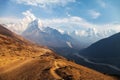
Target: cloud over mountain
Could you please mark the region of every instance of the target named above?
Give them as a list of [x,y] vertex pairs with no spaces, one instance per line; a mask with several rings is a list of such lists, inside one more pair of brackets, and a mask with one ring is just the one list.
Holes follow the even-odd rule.
[[[54,29],[56,29],[61,32],[62,30],[62,34],[65,33],[70,34],[68,35],[72,35],[69,33],[76,32],[77,32],[77,36],[79,39],[82,35],[82,37],[87,37],[88,35],[91,36],[91,40],[95,35],[91,34],[89,34],[89,32],[92,33],[96,33],[98,34],[96,35],[101,38],[99,39],[107,37],[120,31],[120,24],[112,24],[114,23],[108,24],[100,24],[98,25],[97,23],[97,25],[90,22],[89,22],[83,18],[76,16],[72,16],[61,18],[50,18],[52,19],[47,18],[49,19],[45,18],[46,19],[41,18],[41,19],[35,16],[32,12],[33,11],[28,10],[22,13],[24,16],[24,17],[20,19],[18,18],[19,19],[15,18],[15,20],[13,17],[13,20],[9,20],[9,22],[5,23],[7,28],[19,34],[20,34],[27,29],[29,23],[35,20],[36,19],[40,20],[39,21],[39,23],[38,23],[40,27],[50,27]],[[0,19],[1,22],[6,22],[5,19],[1,18]],[[98,40],[98,38],[95,39]],[[87,30],[92,30],[90,31]],[[7,21],[7,18],[6,19]],[[99,36],[98,35],[99,33]],[[100,37],[101,36],[103,37]]]
[[75,2],[77,0],[15,0],[17,3],[22,4],[34,6],[45,7],[43,6],[48,6],[57,5],[62,6],[66,5],[71,2]]

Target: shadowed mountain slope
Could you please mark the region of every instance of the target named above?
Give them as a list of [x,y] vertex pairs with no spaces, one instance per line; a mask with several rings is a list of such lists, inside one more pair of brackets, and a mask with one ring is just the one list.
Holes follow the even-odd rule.
[[99,41],[98,41],[87,48],[81,51],[80,52],[79,54],[83,56],[89,60],[91,61],[100,64],[98,63],[102,64],[101,67],[105,66],[106,65],[111,67],[110,69],[105,67],[100,69],[99,67],[99,71],[105,72],[105,73],[109,74],[120,75],[120,61],[119,63],[120,59],[120,33],[116,33],[118,34],[115,34],[107,38],[103,39]]
[[82,51],[83,55],[91,57],[90,56],[92,57],[99,58],[107,57],[106,58],[120,57],[118,56],[120,56],[119,52],[120,54],[120,33],[118,33],[114,35],[107,38],[101,40],[93,44],[84,50]]

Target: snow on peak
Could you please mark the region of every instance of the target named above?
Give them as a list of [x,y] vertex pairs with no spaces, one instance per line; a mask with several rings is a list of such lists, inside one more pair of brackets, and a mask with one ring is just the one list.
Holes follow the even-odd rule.
[[43,25],[40,19],[36,19],[33,21],[31,21],[30,25],[34,27],[35,26],[41,28],[39,27],[43,27]]
[[34,14],[32,14],[28,9],[27,11],[22,13],[24,16],[24,18],[23,19],[19,19],[21,20],[17,23],[10,24],[12,23],[10,23],[6,24],[6,27],[12,31],[17,33],[20,34],[26,30],[27,28],[31,26],[31,27],[36,28],[34,27],[38,28],[37,27],[42,30],[43,25],[41,20],[40,19],[35,17]]
[[92,35],[96,36],[98,32],[96,28],[89,28],[87,31],[88,35],[92,36],[90,35]]
[[65,30],[57,29],[57,30],[62,34],[66,33],[63,31]]
[[74,32],[75,35],[79,35],[78,31],[76,29]]

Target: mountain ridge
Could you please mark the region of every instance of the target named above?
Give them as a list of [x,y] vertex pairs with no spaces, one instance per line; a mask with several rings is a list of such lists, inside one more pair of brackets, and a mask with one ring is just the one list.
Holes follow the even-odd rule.
[[[79,55],[83,56],[89,60],[96,63],[111,65],[113,67],[115,67],[113,68],[107,69],[104,67],[100,69],[99,70],[99,71],[110,74],[119,75],[120,75],[120,71],[119,70],[115,70],[113,69],[116,68],[119,69],[120,67],[120,65],[118,61],[120,60],[120,56],[119,58],[120,54],[119,55],[120,51],[120,33],[116,33],[118,34],[115,34],[107,38],[102,39],[93,44],[87,48],[80,51],[79,54]],[[92,67],[93,69],[96,67]]]
[[[38,20],[36,20],[32,22],[28,25],[28,28],[22,33],[22,37],[23,36],[29,40],[36,43],[41,45],[46,46],[52,49],[58,53],[61,53],[59,54],[63,56],[67,56],[70,55],[66,53],[67,50],[70,49],[68,50],[72,49],[73,50],[72,52],[78,51],[81,47],[80,48],[79,42],[70,36],[66,34],[62,34],[56,29],[54,29],[50,27],[40,27],[38,24]],[[66,51],[61,52],[60,48],[61,49],[62,48],[66,48]],[[65,53],[67,54],[62,54]]]

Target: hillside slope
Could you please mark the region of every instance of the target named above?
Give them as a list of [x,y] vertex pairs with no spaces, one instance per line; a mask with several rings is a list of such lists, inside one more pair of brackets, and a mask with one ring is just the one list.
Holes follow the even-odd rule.
[[119,63],[120,59],[120,33],[116,33],[118,34],[115,34],[107,38],[105,38],[101,40],[98,41],[87,48],[81,51],[80,52],[79,54],[83,56],[89,60],[95,62],[95,63],[99,63],[104,64],[100,66],[104,66],[103,65],[105,66],[106,64],[110,66],[112,66],[112,70],[111,67],[109,70],[108,68],[106,69],[101,68],[100,71],[101,71],[108,74],[120,75],[120,61]]
[[116,33],[118,34],[115,34],[107,38],[105,38],[101,40],[98,41],[90,46],[81,52],[83,52],[83,55],[90,57],[101,58],[106,57],[107,58],[111,58],[115,57],[115,58],[120,56],[119,52],[120,54],[120,33]]
[[57,55],[52,51],[47,48],[38,46],[27,41],[23,39],[19,36],[6,29],[2,26],[0,25],[0,62],[0,80],[64,80],[62,79],[67,80],[118,80],[114,78],[100,73],[82,66],[78,65],[73,62],[69,61],[62,57]]

